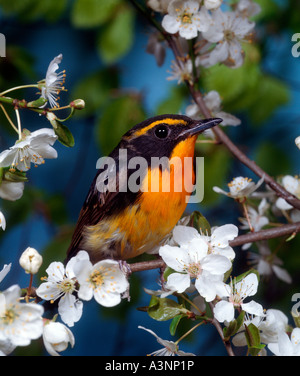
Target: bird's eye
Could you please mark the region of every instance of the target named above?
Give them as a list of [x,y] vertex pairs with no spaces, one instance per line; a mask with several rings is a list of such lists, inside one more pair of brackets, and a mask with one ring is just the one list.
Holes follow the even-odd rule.
[[169,132],[169,131],[168,127],[164,125],[161,125],[155,129],[155,134],[157,138],[162,139],[166,138],[168,136]]

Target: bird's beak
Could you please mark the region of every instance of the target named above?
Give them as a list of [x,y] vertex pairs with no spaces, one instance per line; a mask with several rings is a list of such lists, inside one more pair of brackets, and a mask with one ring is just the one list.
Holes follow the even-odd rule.
[[206,130],[211,128],[219,124],[224,120],[220,118],[208,118],[210,119],[197,120],[193,120],[191,124],[187,127],[189,128],[180,133],[179,138],[183,137],[185,138],[200,134]]

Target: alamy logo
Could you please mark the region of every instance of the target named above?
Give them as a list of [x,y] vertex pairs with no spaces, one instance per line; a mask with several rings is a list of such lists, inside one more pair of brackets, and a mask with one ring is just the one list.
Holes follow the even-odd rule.
[[0,57],[6,57],[6,39],[4,34],[0,33]]
[[[135,193],[140,192],[182,192],[186,193],[186,202],[193,203],[200,203],[204,197],[204,157],[197,157],[195,160],[191,157],[186,157],[182,159],[178,157],[174,157],[170,159],[166,157],[151,157],[150,166],[148,162],[145,158],[138,156],[128,159],[127,154],[127,149],[119,149],[118,164],[113,157],[102,157],[97,160],[96,168],[101,170],[98,176],[96,183],[97,190],[102,193],[108,192],[130,192]],[[195,165],[195,178],[193,182],[193,172],[192,174]]]
[[295,33],[294,35],[293,33],[291,40],[293,41],[291,42],[296,42],[293,46],[291,52],[293,57],[298,58],[300,55],[300,33]]
[[292,297],[292,299],[291,297],[292,302],[296,302],[297,303],[293,305],[292,309],[292,313],[295,317],[299,316],[300,300],[300,293],[295,293]]

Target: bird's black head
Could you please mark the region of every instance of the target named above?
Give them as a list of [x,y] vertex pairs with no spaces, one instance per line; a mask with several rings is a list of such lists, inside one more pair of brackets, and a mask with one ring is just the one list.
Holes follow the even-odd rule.
[[218,118],[214,118],[199,120],[195,120],[183,115],[171,115],[161,115],[150,118],[138,124],[128,131],[122,138],[122,140],[119,145],[119,148],[126,148],[135,152],[135,155],[139,155],[148,159],[154,156],[159,158],[165,156],[170,157],[176,145],[181,142],[199,134],[208,129],[222,122],[222,119]]

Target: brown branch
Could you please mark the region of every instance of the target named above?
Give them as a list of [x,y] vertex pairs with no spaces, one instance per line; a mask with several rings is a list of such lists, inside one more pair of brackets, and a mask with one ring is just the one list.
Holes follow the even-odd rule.
[[272,228],[255,232],[252,232],[247,234],[241,235],[229,242],[230,246],[234,247],[249,243],[280,237],[289,235],[291,234],[300,232],[300,222],[299,222],[292,224],[288,224],[276,227],[277,228]]
[[134,263],[129,265],[130,269],[131,273],[135,272],[149,270],[158,268],[162,268],[166,266],[166,265],[162,259],[157,259],[153,260]]

